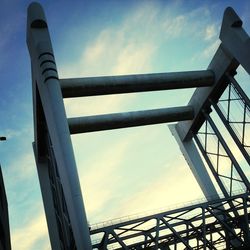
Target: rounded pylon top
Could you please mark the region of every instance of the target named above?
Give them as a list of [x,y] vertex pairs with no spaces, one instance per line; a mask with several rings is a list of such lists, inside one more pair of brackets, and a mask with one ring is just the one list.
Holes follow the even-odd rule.
[[47,23],[46,19],[45,14],[41,5],[37,2],[33,2],[29,5],[28,9],[27,26],[29,28],[47,28]]
[[227,7],[224,12],[223,22],[224,21],[226,22],[228,26],[235,27],[241,27],[243,23],[239,16],[237,14],[232,7]]

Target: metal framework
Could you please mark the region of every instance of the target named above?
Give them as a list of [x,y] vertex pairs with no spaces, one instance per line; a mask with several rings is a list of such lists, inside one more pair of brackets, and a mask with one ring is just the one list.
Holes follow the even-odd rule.
[[[10,232],[9,225],[8,205],[5,189],[1,166],[0,167],[0,250],[10,250],[11,248]],[[3,137],[2,136],[3,140],[7,138]]]
[[239,194],[231,197],[193,205],[187,207],[161,213],[140,218],[135,218],[131,220],[105,226],[101,225],[92,226],[91,234],[101,237],[93,242],[93,249],[226,249],[242,249],[241,247],[249,243],[248,216],[250,210],[249,198],[247,194]]
[[[249,196],[250,184],[246,169],[250,163],[248,132],[250,101],[234,77],[238,66],[241,65],[250,74],[250,54],[249,37],[242,27],[242,22],[232,8],[227,8],[224,14],[220,36],[222,42],[207,69],[202,71],[169,73],[68,79],[59,79],[45,15],[41,6],[37,3],[32,3],[28,9],[27,32],[27,42],[31,59],[35,140],[33,145],[52,249],[210,249],[246,249],[250,248],[249,229]],[[71,134],[163,123],[176,122],[179,123],[169,126],[206,198],[207,202],[148,216],[99,227],[88,225],[78,177],[70,135]],[[72,118],[67,119],[62,98],[174,89],[197,87],[187,106],[152,110]],[[242,163],[242,158],[235,157],[233,148],[225,134],[227,132],[246,163]],[[235,116],[235,102],[240,108]],[[242,193],[235,195],[234,191],[240,188]]]

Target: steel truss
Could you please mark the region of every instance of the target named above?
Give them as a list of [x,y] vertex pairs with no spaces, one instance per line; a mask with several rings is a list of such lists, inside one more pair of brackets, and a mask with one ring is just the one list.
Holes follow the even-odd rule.
[[99,240],[93,241],[93,249],[226,249],[242,249],[249,244],[249,220],[250,204],[249,195],[245,193],[226,198],[203,203],[190,206],[141,218],[136,218],[129,221],[122,222],[117,224],[99,228],[92,227],[91,231],[91,235],[101,236]]
[[[239,162],[237,161],[227,143],[213,120],[206,110],[202,110],[205,120],[205,124],[194,137],[196,143],[221,189],[225,197],[231,196],[233,191],[233,184],[239,184],[238,188],[240,187],[249,192],[249,181],[241,167]],[[226,99],[223,97],[216,101],[209,99],[214,111],[216,112],[242,154],[245,158],[248,164],[250,164],[250,159],[248,147],[249,147],[246,143],[246,125],[250,123],[246,120],[249,116],[249,100],[248,98],[237,82],[233,77],[227,74],[227,78],[229,83],[226,91],[228,95]],[[239,109],[237,114],[231,112],[232,103],[237,103]],[[236,129],[235,124],[240,125]],[[225,165],[229,166],[225,171]],[[208,144],[213,144],[212,146]]]
[[60,249],[69,249],[76,250],[76,247],[71,225],[66,202],[65,199],[63,188],[60,176],[58,170],[58,168],[53,148],[49,134],[47,132],[46,141],[47,144],[46,148],[48,149],[47,154],[48,169],[49,181],[53,199],[53,203],[58,230],[59,234],[60,244]]
[[[242,22],[231,7],[225,10],[220,37],[222,42],[207,70],[200,71],[121,76],[67,79],[59,79],[45,15],[39,3],[32,3],[28,9],[27,42],[31,59],[34,117],[35,141],[33,145],[52,249],[76,249],[80,250],[101,249],[245,249],[250,246],[249,235],[250,183],[241,163],[235,155],[212,114],[216,113],[244,157],[249,167],[250,163],[249,146],[247,128],[249,124],[250,101],[232,75],[240,64],[250,73],[250,52],[249,44],[244,42],[250,39],[242,27]],[[88,225],[70,137],[71,133],[79,133],[178,121],[173,129],[178,142],[198,182],[208,201],[207,202],[131,220],[99,228]],[[187,106],[124,113],[82,117],[67,119],[62,98],[108,94],[161,90],[198,87]],[[232,105],[238,102],[242,112],[235,118]],[[212,176],[224,196],[220,200],[209,172]],[[235,188],[243,189],[242,194],[234,195]],[[208,194],[216,194],[216,199],[212,201]],[[229,94],[224,98],[227,90]]]
[[[250,165],[250,142],[247,136],[247,129],[250,123],[250,101],[248,97],[242,89],[239,84],[233,76],[227,74],[227,79],[229,83],[228,88],[228,95],[226,99],[219,99],[218,103],[216,103],[211,100],[211,103],[219,116],[240,150],[244,156],[248,164]],[[233,105],[238,105],[238,116],[234,118],[235,113],[231,110]]]

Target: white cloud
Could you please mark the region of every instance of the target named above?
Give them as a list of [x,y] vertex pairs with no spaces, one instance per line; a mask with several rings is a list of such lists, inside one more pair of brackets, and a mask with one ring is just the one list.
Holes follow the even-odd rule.
[[[166,48],[169,40],[172,39],[195,36],[204,39],[204,28],[209,26],[208,18],[210,14],[207,8],[196,9],[189,13],[176,15],[168,10],[163,16],[158,5],[145,4],[128,15],[119,26],[104,27],[94,40],[90,42],[75,61],[61,68],[61,77],[72,77],[119,74],[143,73],[151,71],[155,65],[151,63],[163,44]],[[127,158],[126,151],[134,143],[130,138],[126,138],[119,143],[108,142],[109,149],[102,147],[102,154],[96,153],[102,143],[96,139],[91,139],[98,144],[89,155],[76,151],[79,174],[83,188],[85,203],[90,218],[100,219],[110,213],[114,217],[117,210],[109,208],[107,203],[117,196],[115,186],[120,182],[128,180],[121,180],[120,163]],[[187,166],[175,161],[175,168],[165,168],[166,173],[159,173],[160,177],[148,187],[142,186],[140,190],[129,198],[124,194],[124,199],[118,210],[117,215],[123,213],[133,213],[143,208],[150,209],[163,205],[164,198],[174,203],[183,200],[182,195],[188,200],[194,199],[196,193],[201,194]],[[76,100],[66,99],[67,116],[75,116],[115,112],[128,106],[133,107],[134,97],[123,95],[111,96],[83,98]],[[210,44],[200,57],[207,59],[215,51],[217,43],[212,43],[213,37],[213,28],[207,29],[207,35],[210,39]],[[78,141],[74,140],[74,147],[82,149],[84,144],[88,144],[92,137],[82,137]],[[81,169],[86,163],[85,158],[91,158],[89,167]],[[145,181],[144,177],[145,173],[142,173],[141,182]],[[199,18],[202,14],[205,18],[201,22]],[[150,135],[146,133],[140,138],[145,138]],[[191,178],[180,178],[187,174]],[[170,149],[172,145],[167,145],[166,151]]]
[[157,46],[153,43],[154,37],[152,33],[152,26],[151,22],[153,22],[158,11],[153,5],[148,4],[146,5],[142,5],[141,8],[136,9],[135,12],[126,17],[119,26],[107,27],[102,30],[93,41],[90,42],[80,55],[80,57],[73,64],[63,65],[61,72],[61,77],[86,76],[118,74],[126,74],[134,72],[138,73],[148,71],[150,63],[150,58]]
[[172,18],[170,18],[164,22],[163,26],[167,36],[170,38],[175,38],[179,36],[180,36],[183,31],[185,32],[185,28],[187,19],[187,17],[183,15],[179,15],[179,16]]
[[126,155],[126,150],[130,142],[125,139],[109,148],[105,150],[98,156],[98,160],[93,162],[89,167],[91,170],[84,174],[84,168],[81,168],[81,162],[79,162],[80,181],[84,189],[85,197],[85,202],[87,210],[93,215],[94,214],[98,215],[100,211],[102,211],[105,206],[115,195],[113,187],[117,185],[116,183],[122,181],[120,176],[116,173],[119,171],[119,165]]
[[187,203],[196,199],[204,197],[190,170],[187,164],[183,164],[183,160],[180,156],[175,162],[167,163],[164,167],[164,172],[161,172],[161,174],[157,179],[150,182],[145,186],[138,192],[131,195],[129,199],[125,199],[121,200],[120,205],[113,214],[113,218],[118,218],[123,216],[127,216],[137,214],[142,217],[144,213],[150,214],[156,213],[160,210],[164,210],[166,211],[175,207],[185,207]]
[[207,41],[213,39],[216,35],[217,37],[217,31],[215,25],[216,24],[211,24],[213,25],[208,25],[205,30],[205,34],[204,39],[205,40]]
[[9,183],[9,185],[14,184],[14,186],[17,181],[26,181],[33,177],[36,173],[36,166],[33,153],[32,152],[28,152],[28,153],[21,154],[19,157],[15,158],[15,159],[8,168],[5,169],[6,176],[7,174],[8,176],[7,183]]
[[130,43],[123,49],[122,50],[117,59],[117,63],[113,68],[112,70],[113,74],[121,74],[135,73],[147,71],[150,71],[150,68],[149,63],[154,54],[156,48],[157,47],[149,43],[141,44],[141,47],[136,44]]
[[196,60],[200,61],[206,59],[208,61],[207,66],[212,59],[214,55],[220,44],[220,40],[218,39],[216,39],[216,40],[209,44],[203,51],[198,54],[195,54],[191,59],[191,61],[198,61]]
[[44,212],[38,212],[35,217],[29,221],[29,223],[25,225],[21,228],[17,229],[14,230],[11,236],[12,244],[12,248],[14,249],[25,250],[29,249],[29,250],[33,249],[35,250],[33,247],[36,243],[42,239],[44,240],[43,245],[44,243],[44,247],[38,249],[49,249],[48,246],[49,245],[48,238],[47,224],[46,223]]
[[73,117],[85,115],[91,115],[107,113],[116,112],[121,111],[122,108],[129,105],[135,98],[134,94],[129,96],[125,95],[110,95],[108,96],[88,97],[73,99],[65,99],[64,101],[66,109],[67,117]]

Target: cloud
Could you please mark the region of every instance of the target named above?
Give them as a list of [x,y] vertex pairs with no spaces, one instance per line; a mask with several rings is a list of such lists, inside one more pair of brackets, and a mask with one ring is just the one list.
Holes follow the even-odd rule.
[[218,32],[217,32],[215,24],[210,24],[212,25],[208,25],[205,30],[205,34],[204,39],[206,41],[213,39],[215,37],[217,37]]
[[169,37],[170,38],[175,38],[181,35],[184,30],[185,32],[185,27],[187,19],[187,17],[183,15],[179,15],[179,16],[172,18],[169,19],[165,21],[163,25],[164,27],[165,35]]
[[14,159],[16,160],[10,163],[12,164],[6,169],[5,170],[6,175],[8,175],[9,179],[8,177],[7,181],[10,185],[14,184],[18,181],[26,181],[32,178],[36,173],[36,166],[33,153],[31,152],[26,152],[28,153],[19,154],[21,155]]
[[94,42],[91,42],[82,53],[79,59],[74,64],[63,66],[62,73],[60,74],[62,78],[71,77],[103,75],[138,73],[148,72],[150,66],[150,59],[156,49],[156,45],[153,44],[152,39],[143,37],[140,38],[139,35],[133,37],[132,30],[133,24],[131,24],[131,30],[127,30],[127,24],[124,24],[119,30],[110,28],[102,30]]
[[[172,205],[181,201],[185,202],[194,199],[194,193],[202,195],[200,190],[189,169],[179,151],[174,151],[176,144],[165,126],[161,126],[143,127],[134,132],[128,133],[123,132],[125,136],[120,136],[116,142],[106,140],[107,148],[103,140],[106,138],[98,137],[99,141],[93,137],[85,137],[79,138],[79,144],[74,142],[74,146],[78,149],[77,155],[81,154],[88,155],[88,160],[78,156],[77,159],[79,175],[81,179],[81,184],[88,217],[91,223],[135,213]],[[80,148],[82,140],[91,142],[85,148]],[[92,156],[84,149],[91,146],[90,153],[93,149],[97,152]],[[168,146],[171,145],[173,151],[169,151]],[[102,149],[101,151],[98,146]]]
[[127,106],[134,100],[136,96],[134,95],[111,95],[107,96],[89,97],[88,97],[73,99],[64,99],[67,117],[75,117],[85,115],[91,115],[107,113],[116,112],[121,111],[121,109]]
[[201,51],[198,53],[194,54],[190,61],[193,62],[194,62],[197,64],[201,64],[205,59],[208,62],[207,65],[209,64],[215,54],[215,53],[218,48],[220,44],[220,40],[219,39],[213,40],[215,39],[211,39],[211,40],[207,46]]
[[[184,163],[182,157],[179,157],[173,162],[165,164],[163,170],[164,170],[158,178],[153,180],[136,193],[130,195],[129,199],[122,199],[116,211],[113,211],[113,218],[119,218],[123,216],[142,216],[145,214],[153,214],[159,212],[160,209],[166,211],[171,209],[174,207],[184,207],[192,200],[204,197],[187,164]],[[185,176],[185,178],[181,177]]]
[[[103,138],[97,133],[91,136],[85,135],[73,140],[80,179],[81,180],[86,209],[92,222],[92,217],[96,221],[103,218],[123,214],[133,213],[142,209],[150,209],[165,205],[166,200],[176,203],[184,199],[190,200],[194,198],[194,193],[201,194],[199,189],[186,165],[175,159],[171,159],[171,165],[162,162],[153,166],[167,172],[159,172],[156,178],[157,170],[147,170],[148,166],[138,161],[132,163],[127,160],[128,149],[133,147],[135,142],[127,133],[123,134],[125,138],[120,141],[107,140],[103,144]],[[153,72],[154,67],[153,62],[157,55],[163,53],[161,50],[164,46],[164,54],[171,50],[170,43],[181,38],[197,36],[204,41],[204,27],[214,26],[208,20],[211,12],[206,8],[199,8],[187,13],[176,14],[172,12],[153,4],[142,4],[134,11],[128,14],[121,23],[108,27],[104,27],[87,45],[79,54],[78,58],[72,62],[61,66],[61,77],[72,77]],[[76,100],[66,99],[65,103],[68,116],[74,116],[116,112],[121,109],[135,107],[138,100],[134,96],[120,95],[116,96],[111,95],[102,97],[80,98]],[[203,55],[199,55],[201,59],[207,59],[215,49],[216,45],[213,40],[213,28],[206,30],[209,44]],[[140,180],[137,179],[133,187],[129,186],[133,181],[121,169],[124,163],[142,166],[143,170],[127,168],[127,172],[133,175],[141,175]],[[145,157],[146,161],[152,159],[158,162],[156,151],[154,157],[149,152]],[[154,133],[148,131],[141,134],[144,141]],[[172,150],[172,144],[168,143],[165,151]],[[162,146],[161,142],[151,140],[148,144],[156,143]],[[155,181],[151,180],[147,182],[150,175]],[[160,100],[156,99],[150,103],[156,103]],[[140,147],[145,148],[146,142]],[[118,186],[124,182],[124,187]],[[116,208],[112,207],[116,201]],[[204,16],[201,22],[199,17]],[[184,174],[187,178],[181,178]],[[125,189],[125,182],[128,186]]]
[[90,171],[85,174],[84,168],[81,168],[81,162],[79,162],[80,181],[84,190],[86,207],[88,212],[92,214],[91,218],[92,217],[96,216],[100,215],[100,213],[114,197],[115,195],[113,187],[117,185],[122,180],[118,173],[120,164],[126,155],[127,148],[130,142],[126,139],[121,141],[116,144],[113,144],[112,148],[108,148],[98,155],[98,161],[94,161],[89,167]]
[[201,56],[204,58],[210,59],[211,57],[211,60],[219,46],[220,42],[220,41],[221,40],[217,39],[206,48],[203,50],[205,51],[203,51]]
[[30,250],[35,249],[33,250],[37,249],[33,247],[36,243],[42,240],[41,245],[42,243],[43,247],[39,246],[39,249],[49,249],[48,246],[49,245],[48,238],[48,232],[44,212],[36,212],[36,216],[32,217],[32,218],[25,226],[24,224],[22,228],[15,229],[12,233],[11,237],[12,243],[12,248],[14,249],[25,250],[29,249]]
[[[85,154],[89,155],[88,159],[81,157],[77,157],[77,163],[86,209],[91,222],[101,220],[104,218],[112,217],[112,211],[117,209],[117,203],[125,194],[123,193],[124,189],[130,180],[134,180],[136,176],[135,172],[138,172],[132,165],[140,165],[131,154],[131,150],[134,148],[141,148],[141,138],[147,137],[146,142],[155,139],[155,133],[152,131],[151,135],[148,135],[148,128],[144,127],[136,131],[123,131],[123,136],[118,136],[114,138],[110,135],[111,139],[99,136],[97,139],[94,135],[85,135],[85,141],[91,141],[87,147],[93,147],[97,151],[91,155],[88,154],[88,151],[81,147],[83,138],[76,137],[73,141],[74,147],[80,152],[76,152],[76,155],[85,152]],[[137,189],[138,183],[134,183],[132,190]],[[106,147],[106,145],[110,145],[110,147]],[[143,158],[140,162],[144,162]],[[134,169],[134,173],[130,170]],[[126,193],[130,193],[128,189]],[[157,134],[159,132],[155,130]],[[130,166],[126,165],[130,163]],[[89,150],[91,153],[92,149]]]
[[113,68],[112,70],[113,74],[119,74],[119,75],[131,73],[136,73],[145,71],[149,71],[150,68],[149,65],[150,60],[153,56],[156,49],[156,48],[157,47],[150,43],[145,43],[140,46],[131,43],[126,46],[119,55],[117,59],[117,63]]

